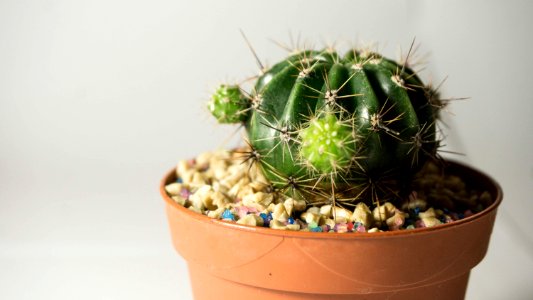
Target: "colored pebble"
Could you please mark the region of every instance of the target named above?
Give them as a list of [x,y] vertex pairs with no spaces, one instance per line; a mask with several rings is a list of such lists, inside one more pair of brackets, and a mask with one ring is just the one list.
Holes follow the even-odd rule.
[[250,207],[243,206],[239,206],[235,208],[236,212],[237,216],[238,214],[239,219],[241,219],[245,217],[247,215],[254,212],[254,209],[248,208]]
[[222,213],[221,218],[224,220],[228,220],[235,221],[235,217],[229,209],[227,209]]
[[185,188],[181,190],[180,195],[182,197],[185,199],[189,199],[189,198],[191,194],[191,193],[187,188],[186,190]]
[[267,213],[260,213],[260,216],[263,220],[264,227],[269,227],[270,223],[271,222],[273,218],[271,213],[265,214]]
[[322,227],[316,226],[318,227],[310,227],[310,231],[313,232],[323,232],[323,231]]
[[309,222],[311,223],[308,223],[309,228],[314,228],[318,227],[318,224],[314,222]]
[[419,214],[421,210],[421,208],[419,207],[415,207],[413,210],[413,211],[415,215],[419,215]]
[[354,228],[354,223],[350,222],[347,224],[347,228],[348,232],[353,232]]
[[348,232],[347,225],[346,223],[339,223],[341,224],[336,224],[335,228],[334,226],[334,231],[339,233],[343,233]]
[[424,228],[425,226],[424,222],[420,219],[416,221],[414,226],[416,227],[414,228]]

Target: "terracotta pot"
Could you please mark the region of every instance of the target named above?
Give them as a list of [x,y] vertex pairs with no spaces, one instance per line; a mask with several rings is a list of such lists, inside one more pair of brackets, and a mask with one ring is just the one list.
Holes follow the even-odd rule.
[[461,175],[468,184],[491,193],[494,200],[493,204],[482,212],[458,221],[430,228],[374,233],[322,233],[273,230],[268,228],[245,226],[209,218],[191,211],[177,204],[165,194],[164,185],[176,180],[175,170],[171,171],[161,182],[160,191],[166,203],[166,208],[173,244],[178,253],[184,257],[188,264],[195,299],[354,299],[464,299],[470,270],[482,260],[486,253],[498,206],[502,200],[502,191],[498,184],[486,175],[463,165],[450,162],[450,172]]

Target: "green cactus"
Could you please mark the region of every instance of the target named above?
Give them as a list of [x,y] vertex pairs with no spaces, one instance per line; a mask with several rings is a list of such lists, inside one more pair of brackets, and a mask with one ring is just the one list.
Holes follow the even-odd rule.
[[211,111],[222,122],[244,122],[248,135],[248,142],[252,149],[253,161],[257,162],[274,187],[293,197],[304,198],[311,202],[330,197],[340,201],[343,197],[346,203],[352,203],[366,193],[371,193],[373,200],[378,201],[384,197],[394,197],[429,158],[434,157],[438,146],[435,122],[438,115],[438,102],[435,92],[423,84],[415,72],[406,65],[402,65],[373,52],[352,50],[343,57],[330,49],[321,51],[305,50],[291,55],[262,73],[258,78],[251,93],[243,93],[240,88],[223,86],[217,90],[210,105]]

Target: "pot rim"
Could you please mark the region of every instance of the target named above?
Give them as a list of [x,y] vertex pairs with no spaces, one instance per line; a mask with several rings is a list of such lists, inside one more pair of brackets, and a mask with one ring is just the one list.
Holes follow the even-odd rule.
[[176,172],[175,168],[168,171],[160,183],[160,193],[167,205],[177,210],[181,213],[200,222],[207,222],[217,226],[221,226],[231,230],[244,231],[244,232],[285,237],[315,239],[358,239],[381,238],[400,238],[413,235],[429,234],[438,231],[455,230],[471,222],[473,222],[495,211],[501,203],[503,198],[503,192],[499,183],[490,176],[483,172],[466,164],[451,160],[446,159],[447,167],[458,168],[465,171],[471,177],[475,177],[493,187],[495,192],[493,203],[482,211],[460,220],[431,227],[417,228],[405,230],[388,231],[368,233],[369,232],[359,233],[313,232],[271,229],[271,228],[247,225],[237,224],[236,222],[214,219],[202,214],[195,212],[176,203],[166,192],[165,187],[169,180]]

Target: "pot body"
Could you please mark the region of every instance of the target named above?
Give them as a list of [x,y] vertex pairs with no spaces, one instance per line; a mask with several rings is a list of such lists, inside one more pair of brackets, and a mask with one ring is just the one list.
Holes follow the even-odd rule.
[[175,248],[188,264],[195,299],[376,299],[464,299],[470,270],[480,262],[486,254],[498,206],[503,198],[499,185],[482,173],[457,163],[450,163],[452,172],[465,178],[467,184],[490,192],[494,200],[493,204],[482,212],[461,220],[430,228],[374,233],[321,233],[272,230],[268,228],[245,226],[209,218],[191,211],[173,202],[165,193],[164,185],[175,180],[175,171],[170,172],[161,183],[161,192],[166,202],[166,209],[173,243]]

